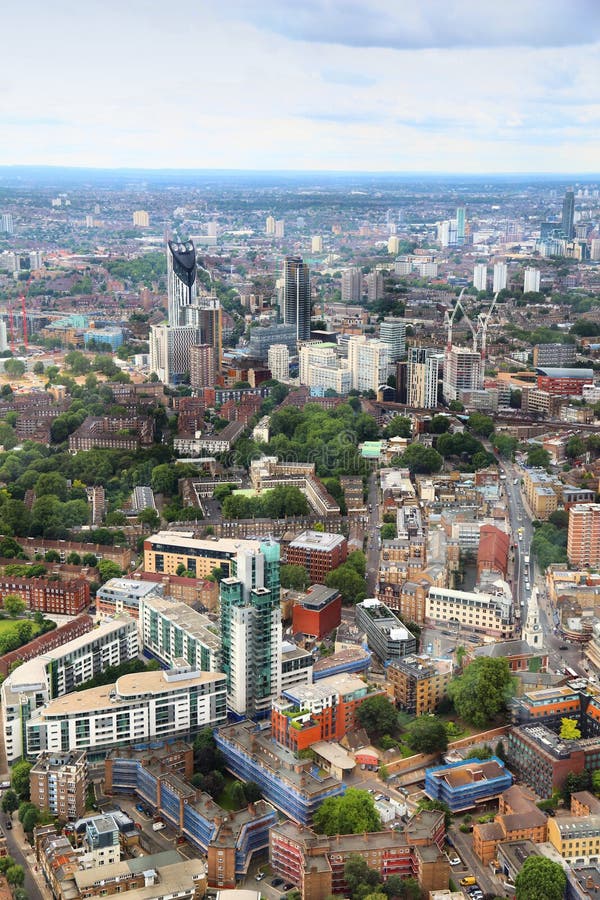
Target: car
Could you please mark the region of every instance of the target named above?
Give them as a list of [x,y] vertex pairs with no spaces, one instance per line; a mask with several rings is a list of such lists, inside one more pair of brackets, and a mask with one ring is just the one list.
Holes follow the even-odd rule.
[[282,887],[282,891],[286,892],[292,890],[295,886],[291,883],[285,883]]
[[12,822],[10,818],[7,818],[5,821],[5,826],[7,830],[12,830],[13,827]]
[[271,882],[272,886],[277,887],[278,887],[284,884],[284,880],[283,879],[279,877],[274,877]]
[[379,793],[374,796],[375,801],[380,801],[384,799],[384,795],[381,793]]
[[143,813],[145,813],[145,806],[141,803],[139,803],[135,805],[136,812],[137,811]]
[[457,866],[461,864],[461,861],[459,857],[455,856],[454,857],[450,857],[448,858],[450,866]]
[[259,882],[265,878],[265,874],[267,874],[263,872],[259,872],[255,877],[255,879],[258,883]]
[[561,651],[565,651],[569,649],[570,648],[566,645],[564,644],[559,647],[560,652]]

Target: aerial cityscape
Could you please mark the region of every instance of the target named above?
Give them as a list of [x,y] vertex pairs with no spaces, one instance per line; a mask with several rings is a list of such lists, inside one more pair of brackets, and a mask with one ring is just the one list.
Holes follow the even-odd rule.
[[[154,1],[105,7],[92,0],[78,21],[35,0],[28,53],[34,69],[14,79],[8,54],[0,117],[6,136],[0,155],[0,900],[94,900],[125,891],[140,900],[600,900],[600,175],[597,170],[597,110],[587,99],[597,81],[600,9],[585,0],[556,0],[541,23],[533,0],[495,10],[463,0],[450,12],[427,0],[419,10],[395,10],[384,0],[348,4],[303,0],[289,22],[279,3],[234,4],[226,11],[184,1],[171,22]],[[180,59],[183,40],[206,46],[206,59]],[[101,70],[97,55],[110,47],[115,68]],[[62,39],[74,39],[71,60],[56,52]]]

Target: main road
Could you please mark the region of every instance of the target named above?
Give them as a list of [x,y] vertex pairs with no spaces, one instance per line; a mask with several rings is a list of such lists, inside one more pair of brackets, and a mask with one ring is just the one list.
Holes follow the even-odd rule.
[[368,488],[368,499],[369,509],[367,531],[367,552],[366,573],[367,593],[368,597],[374,597],[378,578],[380,549],[380,527],[378,475],[373,471],[369,477]]

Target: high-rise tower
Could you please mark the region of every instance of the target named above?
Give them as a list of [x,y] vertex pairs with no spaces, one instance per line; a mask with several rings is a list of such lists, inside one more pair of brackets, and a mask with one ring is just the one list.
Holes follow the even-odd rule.
[[190,240],[185,242],[177,241],[167,241],[168,304],[168,321],[171,326],[189,325],[185,310],[193,305],[196,297],[196,255],[194,243]]
[[228,706],[234,714],[242,716],[267,715],[270,709],[272,699],[278,695],[280,686],[282,628],[281,624],[279,543],[264,540],[257,548],[240,549],[235,558],[231,560],[232,576],[221,580],[220,590],[222,670],[227,674]]
[[311,308],[309,268],[299,256],[286,256],[284,264],[283,322],[287,324],[293,324],[296,328],[296,341],[310,340]]
[[458,207],[456,211],[456,239],[458,244],[463,244],[465,240],[466,228],[466,207]]
[[574,214],[575,198],[573,190],[567,190],[564,197],[562,209],[562,230],[566,239],[571,240],[574,235]]

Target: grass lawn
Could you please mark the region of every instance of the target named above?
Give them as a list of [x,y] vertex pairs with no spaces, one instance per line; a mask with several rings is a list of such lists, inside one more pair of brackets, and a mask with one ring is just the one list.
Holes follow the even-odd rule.
[[13,632],[19,621],[30,621],[33,627],[32,638],[38,635],[40,630],[39,626],[34,623],[33,621],[24,619],[0,619],[0,637],[2,637]]
[[236,779],[230,776],[225,776],[225,786],[222,793],[219,797],[217,803],[223,808],[229,811],[235,811],[239,809],[239,805],[233,802],[231,794],[232,787],[236,783]]

